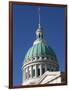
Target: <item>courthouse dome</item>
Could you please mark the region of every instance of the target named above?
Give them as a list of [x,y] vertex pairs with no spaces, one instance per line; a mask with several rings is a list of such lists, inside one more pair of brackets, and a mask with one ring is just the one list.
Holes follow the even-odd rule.
[[51,48],[44,43],[43,42],[39,42],[41,43],[38,43],[32,46],[28,51],[25,57],[25,60],[28,60],[33,57],[34,59],[34,57],[38,57],[43,56],[44,57],[49,55],[53,57],[57,57],[56,56],[53,50],[51,49],[53,48]]
[[[32,47],[30,48],[29,49],[26,55],[25,56],[24,63],[30,61],[30,58],[39,57],[43,57],[50,56],[56,58],[55,52],[54,52],[52,48],[48,46],[48,44],[44,41],[43,36],[43,30],[41,26],[40,25],[36,31],[36,38],[37,38],[34,42]],[[33,59],[32,58],[32,60],[33,60]]]

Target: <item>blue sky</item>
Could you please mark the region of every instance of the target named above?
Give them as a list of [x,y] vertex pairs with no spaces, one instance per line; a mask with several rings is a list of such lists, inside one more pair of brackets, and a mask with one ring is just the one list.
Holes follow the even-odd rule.
[[[35,32],[38,26],[38,6],[21,5],[20,5],[14,5],[13,8],[13,84],[16,85],[21,85],[22,79],[22,71],[21,69],[24,58],[28,50],[32,45],[34,41],[36,38]],[[64,71],[64,8],[54,7],[47,7],[42,6],[40,7],[41,9],[41,15],[40,13],[41,17],[41,25],[44,29],[44,38],[47,42],[49,46],[53,49],[56,54],[60,68],[61,71]]]

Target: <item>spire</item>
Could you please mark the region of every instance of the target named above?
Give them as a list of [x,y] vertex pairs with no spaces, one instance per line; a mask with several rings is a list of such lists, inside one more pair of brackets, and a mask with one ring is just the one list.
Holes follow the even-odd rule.
[[39,24],[39,29],[40,27],[40,8],[39,6],[38,11],[39,22],[38,26]]
[[38,7],[38,18],[39,22],[38,23],[38,27],[36,31],[36,35],[37,39],[42,39],[43,37],[43,30],[40,23],[40,7]]

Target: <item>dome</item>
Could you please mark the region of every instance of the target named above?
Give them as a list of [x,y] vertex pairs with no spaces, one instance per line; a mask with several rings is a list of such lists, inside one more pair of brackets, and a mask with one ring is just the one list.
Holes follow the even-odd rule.
[[[25,54],[24,63],[25,65],[27,61],[27,64],[30,60],[34,61],[33,60],[36,56],[37,58],[41,57],[51,57],[55,58],[56,61],[56,57],[55,53],[51,47],[49,46],[48,45],[44,39],[43,38],[43,29],[39,24],[39,26],[36,31],[36,39],[33,44],[32,47],[28,48],[30,49],[28,50],[26,56]],[[39,59],[35,59],[37,60]],[[43,59],[42,58],[42,60],[43,60]]]
[[41,56],[42,57],[50,56],[55,57],[56,57],[56,56],[53,50],[51,50],[53,49],[49,47],[49,46],[42,42],[35,44],[28,50],[28,51],[25,57],[25,61],[24,62],[28,60],[30,60],[30,58],[39,57]]

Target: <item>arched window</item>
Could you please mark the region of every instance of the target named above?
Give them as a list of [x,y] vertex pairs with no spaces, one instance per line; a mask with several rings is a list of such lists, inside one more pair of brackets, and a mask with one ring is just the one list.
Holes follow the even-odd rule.
[[39,34],[39,39],[41,36],[39,32]]

